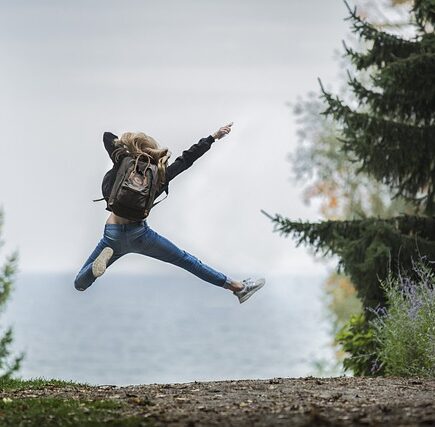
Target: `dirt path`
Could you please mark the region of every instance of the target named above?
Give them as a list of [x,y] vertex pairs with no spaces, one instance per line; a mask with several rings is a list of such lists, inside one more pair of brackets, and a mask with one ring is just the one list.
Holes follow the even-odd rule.
[[200,382],[119,387],[111,386],[85,387],[78,386],[62,387],[48,387],[42,389],[1,392],[0,398],[55,397],[78,399],[112,399],[126,403],[120,417],[138,415],[145,420],[149,420],[152,425],[163,426],[273,426],[290,425],[294,426],[387,425],[396,426],[407,425],[435,425],[435,380],[384,378],[347,378],[341,377],[328,379],[306,378],[297,379],[283,378],[276,378],[268,380],[248,380]]

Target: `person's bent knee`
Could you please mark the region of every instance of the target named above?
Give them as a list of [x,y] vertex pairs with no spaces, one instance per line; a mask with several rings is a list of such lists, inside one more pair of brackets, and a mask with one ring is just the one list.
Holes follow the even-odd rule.
[[75,283],[74,286],[77,291],[84,291],[88,288],[81,287],[79,284]]
[[81,284],[76,280],[74,283],[74,286],[76,290],[81,291],[85,291],[88,287],[89,286],[85,286]]

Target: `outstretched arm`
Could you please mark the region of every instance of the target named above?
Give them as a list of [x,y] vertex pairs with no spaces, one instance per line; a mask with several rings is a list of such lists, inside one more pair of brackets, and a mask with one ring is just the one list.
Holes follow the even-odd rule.
[[220,139],[231,131],[231,127],[233,124],[232,121],[229,125],[222,127],[217,131],[210,135],[206,138],[202,138],[199,142],[193,145],[187,150],[183,151],[182,155],[176,158],[174,162],[167,167],[166,174],[166,184],[182,172],[191,166],[193,162],[203,155],[204,153],[210,149],[211,145],[215,140]]

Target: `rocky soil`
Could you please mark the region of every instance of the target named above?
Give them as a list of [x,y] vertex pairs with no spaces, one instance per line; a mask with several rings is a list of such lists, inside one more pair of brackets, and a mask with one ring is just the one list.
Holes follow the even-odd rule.
[[0,398],[19,399],[33,397],[51,397],[92,400],[113,400],[124,403],[118,417],[140,416],[145,425],[170,426],[326,426],[375,425],[408,426],[412,425],[435,426],[435,380],[391,378],[309,378],[296,379],[288,378],[276,378],[265,380],[237,380],[148,385],[121,387],[111,386],[52,386],[39,389],[7,391],[0,392]]

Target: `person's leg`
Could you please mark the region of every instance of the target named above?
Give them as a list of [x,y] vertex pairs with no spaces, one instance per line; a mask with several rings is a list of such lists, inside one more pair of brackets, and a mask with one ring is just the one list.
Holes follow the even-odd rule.
[[[102,252],[104,248],[110,247],[109,243],[104,236],[99,242],[94,250],[86,261],[77,275],[75,279],[74,284],[75,288],[80,291],[83,291],[90,287],[97,278],[94,274],[92,270],[92,264]],[[122,256],[122,253],[114,251],[113,255],[111,257],[107,263],[107,268],[114,262]]]
[[164,237],[160,235],[150,228],[145,224],[143,233],[133,243],[133,252],[152,257],[172,264],[180,267],[190,272],[205,281],[210,283],[233,291],[242,289],[243,285],[238,282],[215,270],[209,266],[203,263],[196,257],[181,249]]

